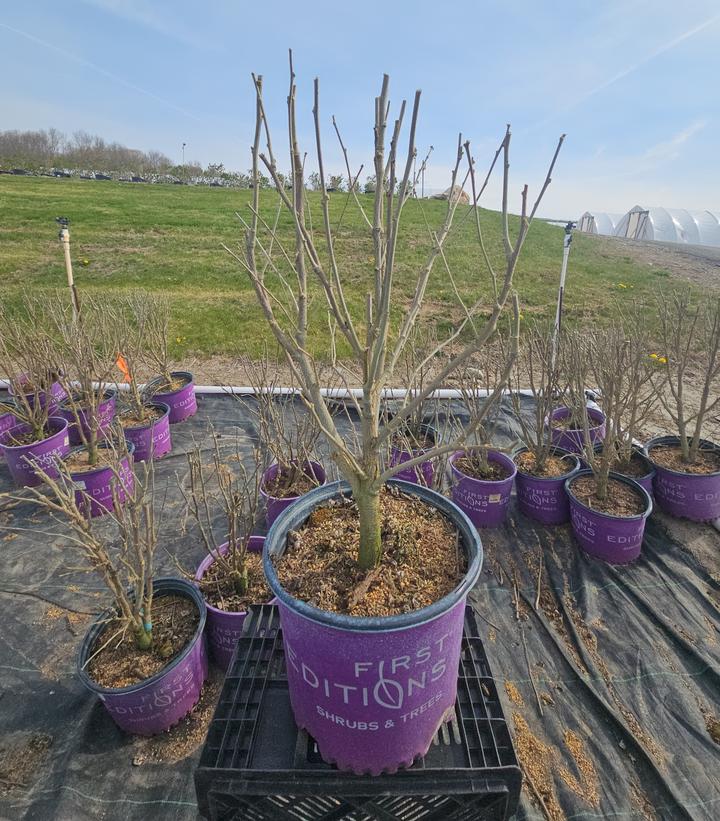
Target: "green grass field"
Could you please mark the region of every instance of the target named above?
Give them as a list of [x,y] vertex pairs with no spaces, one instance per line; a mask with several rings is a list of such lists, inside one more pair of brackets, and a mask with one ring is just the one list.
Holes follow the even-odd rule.
[[[222,242],[232,246],[242,241],[241,227],[234,212],[246,212],[251,192],[218,188],[130,184],[46,178],[25,178],[2,175],[0,181],[0,293],[3,300],[16,301],[24,288],[51,289],[65,285],[63,257],[54,220],[59,215],[70,217],[75,278],[81,292],[143,287],[165,295],[172,303],[174,356],[258,353],[269,335],[244,271],[221,247]],[[566,294],[568,320],[599,319],[609,315],[616,299],[647,298],[670,274],[634,261],[606,240],[576,234],[573,244]],[[524,318],[553,315],[562,249],[562,229],[537,221],[530,230],[516,278]],[[331,195],[332,223],[339,225],[336,248],[352,311],[361,316],[372,269],[370,237],[360,215],[344,193]],[[411,292],[415,275],[430,245],[426,222],[435,229],[442,223],[445,205],[437,201],[411,201],[406,206],[398,254],[394,314],[401,315]],[[460,293],[470,302],[490,288],[477,243],[472,219],[463,220],[460,208],[445,255]],[[423,314],[425,320],[447,329],[461,316],[446,269],[440,261],[434,268]],[[316,326],[311,341],[316,353],[327,354],[326,313],[323,299],[316,291],[310,310]],[[483,210],[481,218],[491,258],[501,261],[499,214]],[[273,223],[277,208],[276,195],[264,192],[264,218]],[[309,194],[310,213],[316,230],[321,225],[319,195]],[[283,214],[277,232],[292,245],[289,219]],[[362,195],[361,200],[370,211],[371,197]]]

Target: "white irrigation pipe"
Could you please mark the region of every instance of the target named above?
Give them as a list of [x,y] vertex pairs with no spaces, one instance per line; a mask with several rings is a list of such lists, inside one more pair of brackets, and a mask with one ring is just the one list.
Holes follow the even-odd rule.
[[[270,394],[276,396],[288,396],[295,395],[300,396],[299,389],[288,387],[258,388],[247,386],[195,385],[196,394],[219,395],[241,395]],[[476,397],[486,397],[491,393],[485,389],[478,389],[474,391],[455,389],[436,389],[427,399],[461,399],[473,393]],[[321,396],[328,398],[336,399],[363,398],[363,388],[321,388]],[[409,390],[400,388],[385,388],[380,395],[382,399],[404,399],[407,395],[414,396],[419,392],[413,389]],[[0,389],[9,389],[10,385],[9,381],[0,379]],[[130,386],[126,383],[117,383],[119,391],[128,391]],[[532,397],[532,392],[528,390],[520,390],[516,393]],[[510,391],[504,390],[502,395],[507,395]],[[145,387],[141,384],[140,391]]]

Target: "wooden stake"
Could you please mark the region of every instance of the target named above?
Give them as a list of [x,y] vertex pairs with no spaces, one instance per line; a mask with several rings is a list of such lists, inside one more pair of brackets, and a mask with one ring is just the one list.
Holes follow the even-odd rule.
[[65,263],[68,285],[70,291],[73,310],[73,316],[76,322],[80,314],[80,308],[78,295],[74,280],[70,248],[70,236],[68,222],[62,218],[57,218],[61,225],[59,238],[63,245]]

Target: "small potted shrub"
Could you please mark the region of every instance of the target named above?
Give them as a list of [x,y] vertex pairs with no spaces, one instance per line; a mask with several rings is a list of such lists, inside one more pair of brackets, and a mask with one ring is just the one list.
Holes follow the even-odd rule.
[[151,379],[146,386],[145,393],[156,401],[170,406],[169,421],[171,425],[192,417],[197,411],[197,404],[193,374],[188,371],[170,371],[168,344],[169,340],[170,310],[167,302],[144,292],[138,301],[142,304],[145,343],[144,352],[145,363],[149,371],[159,375]]
[[[570,519],[570,505],[565,489],[565,480],[580,468],[578,456],[555,445],[553,441],[553,429],[545,423],[555,406],[555,401],[559,388],[559,363],[551,330],[534,325],[526,333],[522,342],[522,349],[515,366],[511,395],[516,417],[520,425],[523,445],[512,455],[518,471],[515,480],[518,505],[522,513],[543,524],[552,525],[567,523]],[[529,421],[523,412],[520,392],[524,389],[531,393],[533,402],[532,416]]]
[[[158,542],[152,465],[136,477],[123,505],[116,496],[113,512],[103,520],[89,518],[77,501],[74,483],[64,466],[58,478],[45,477],[51,493],[31,489],[31,501],[68,523],[72,536],[62,550],[75,552],[85,563],[88,571],[97,573],[110,594],[111,606],[91,625],[82,642],[78,657],[78,675],[85,686],[100,697],[104,707],[122,730],[139,735],[152,735],[165,731],[182,719],[198,702],[208,669],[207,652],[204,634],[206,611],[204,600],[196,586],[182,579],[154,578],[154,560]],[[109,528],[106,521],[111,518],[113,527]]]
[[56,352],[48,335],[41,330],[43,326],[43,313],[34,301],[25,299],[22,308],[22,312],[12,313],[3,309],[0,313],[0,368],[8,377],[13,402],[0,406],[0,412],[10,414],[17,421],[0,435],[0,448],[14,481],[20,485],[33,486],[42,483],[42,472],[57,476],[57,462],[68,455],[70,448],[67,420],[53,414],[63,390],[56,390],[58,370]]
[[[471,367],[466,370],[460,388],[469,422],[464,436],[470,443],[450,456],[449,461],[452,499],[477,527],[498,527],[505,521],[517,469],[513,459],[507,454],[491,446],[491,421],[496,412],[518,351],[518,306],[516,301],[514,306],[515,314],[515,329],[508,346],[501,342],[502,361],[499,367],[488,359],[483,362],[483,368]],[[478,378],[478,372],[486,375],[484,380]]]
[[[207,604],[207,624],[206,629],[211,657],[220,668],[226,671],[242,630],[248,604],[266,602],[271,598],[262,567],[262,549],[265,537],[254,534],[260,520],[259,505],[260,472],[258,468],[249,473],[243,465],[241,453],[236,452],[232,459],[222,459],[218,439],[215,435],[212,463],[204,466],[202,452],[199,446],[187,453],[188,471],[181,488],[186,504],[186,516],[198,534],[207,554],[198,567],[194,577]],[[215,537],[218,529],[223,533],[221,538]]]
[[133,444],[135,461],[144,461],[162,457],[171,451],[172,445],[169,418],[171,408],[165,403],[148,399],[139,384],[138,376],[146,350],[153,340],[147,330],[147,310],[141,295],[136,294],[120,305],[115,315],[119,325],[125,329],[116,363],[128,388],[118,395],[117,416],[126,440]]
[[[592,447],[601,442],[605,434],[606,424],[605,415],[599,407],[588,406],[587,385],[577,386],[572,380],[560,386],[560,393],[564,398],[564,403],[552,410],[547,419],[551,432],[552,444],[569,452],[582,454],[588,441]],[[568,335],[562,334],[558,340],[558,344],[564,352],[569,343],[564,338]]]
[[[703,437],[703,433],[720,406],[720,299],[711,296],[694,305],[687,291],[679,291],[660,299],[659,306],[661,328],[662,354],[656,357],[658,368],[656,384],[661,405],[674,424],[677,434],[652,438],[645,446],[645,452],[657,471],[653,486],[656,500],[661,509],[670,515],[700,522],[708,522],[720,517],[720,445]],[[693,392],[687,384],[690,373],[700,376],[699,392]]]
[[[626,387],[623,407],[614,407],[615,419],[608,418],[607,423],[615,428],[613,440],[614,451],[611,455],[610,469],[637,482],[652,495],[656,471],[641,445],[644,429],[659,402],[659,395],[655,382],[659,363],[649,355],[650,346],[645,311],[640,309],[627,314],[618,309],[618,315],[622,317],[625,346],[622,357]],[[599,451],[604,447],[600,441],[594,448]]]
[[[607,420],[604,435],[600,443],[593,443],[589,433],[589,416],[585,416],[585,446],[583,457],[588,466],[566,479],[566,488],[570,501],[572,527],[577,540],[588,554],[614,564],[623,564],[637,559],[641,552],[645,523],[652,510],[652,500],[647,490],[635,481],[611,470],[617,459],[618,443],[628,411],[633,405],[635,383],[630,377],[632,370],[631,360],[636,355],[623,328],[616,324],[604,331],[576,332],[566,338],[563,356],[568,369],[567,378],[574,387],[573,395],[580,397],[590,374],[598,389]],[[581,405],[574,410],[580,415]]]
[[[432,413],[428,413],[427,402],[423,402],[415,410],[397,432],[390,444],[390,465],[394,466],[415,459],[435,447],[442,438],[442,433],[439,429],[437,407]],[[430,374],[430,365],[434,358],[427,355],[427,351],[435,349],[429,337],[415,328],[413,332],[414,338],[410,341],[403,357],[401,379],[405,393],[401,407],[411,402],[416,395],[422,395],[422,389]],[[413,468],[397,471],[395,478],[432,487],[442,478],[441,472],[437,471],[433,460],[425,460]],[[388,412],[387,419],[391,419],[393,414]]]
[[[421,405],[491,339],[511,297],[513,274],[532,219],[550,180],[550,171],[534,205],[529,206],[524,188],[517,231],[511,238],[506,196],[502,214],[504,260],[499,271],[489,262],[489,301],[466,306],[465,318],[440,345],[448,358],[423,388],[388,421],[382,422],[382,398],[417,322],[429,278],[447,240],[461,197],[450,198],[422,263],[418,264],[410,297],[396,323],[391,323],[396,250],[402,213],[412,190],[419,91],[411,107],[407,154],[400,156],[400,136],[406,108],[404,102],[394,125],[389,124],[389,81],[386,76],[374,107],[374,168],[377,182],[371,208],[359,216],[367,230],[363,248],[354,239],[354,252],[362,257],[372,254],[363,323],[352,316],[347,305],[348,281],[343,282],[329,206],[322,154],[318,81],[315,85],[315,120],[322,228],[311,230],[306,212],[303,155],[297,142],[295,81],[291,63],[291,83],[287,101],[293,187],[288,193],[279,177],[262,95],[262,79],[254,76],[257,120],[252,156],[252,201],[247,218],[240,216],[246,232],[238,250],[227,248],[247,274],[269,326],[344,479],[312,490],[278,515],[266,538],[263,557],[268,584],[278,601],[294,720],[316,740],[321,756],[344,770],[370,774],[394,771],[426,753],[439,726],[454,713],[465,601],[480,572],[483,555],[478,534],[465,514],[447,498],[419,484],[391,480],[396,473],[460,449],[464,438],[459,434],[404,463],[388,466],[382,461],[388,445]],[[329,350],[337,350],[340,339],[362,380],[362,392],[349,400],[358,419],[355,438],[333,416],[333,401],[323,392],[319,367],[309,352],[312,322],[319,314],[330,331]],[[278,247],[274,231],[261,220],[259,175],[261,163],[294,227],[293,248]],[[467,179],[472,187],[471,205],[461,206],[482,240],[470,144],[459,140],[450,186]],[[502,157],[505,192],[508,188],[510,133],[508,128],[495,157]],[[330,318],[308,306],[311,280],[319,287]],[[346,380],[345,363],[335,366],[339,379]],[[272,282],[264,275],[272,263]]]
[[313,415],[299,412],[299,400],[292,389],[284,395],[276,390],[278,370],[271,368],[266,358],[252,364],[246,363],[246,373],[255,393],[253,406],[246,402],[257,422],[260,444],[270,463],[261,475],[260,494],[264,504],[266,523],[269,528],[280,513],[304,494],[326,482],[326,471],[315,457],[316,446],[321,431]]
[[126,446],[124,438],[114,441],[114,420],[117,390],[112,386],[115,376],[115,360],[119,342],[119,328],[101,302],[85,296],[81,310],[71,312],[59,300],[50,312],[48,324],[63,365],[61,381],[67,396],[58,413],[69,421],[72,442],[77,445],[65,459],[66,468],[77,489],[77,504],[91,516],[103,515],[111,511],[115,500],[122,503],[134,480],[131,465],[132,444]]

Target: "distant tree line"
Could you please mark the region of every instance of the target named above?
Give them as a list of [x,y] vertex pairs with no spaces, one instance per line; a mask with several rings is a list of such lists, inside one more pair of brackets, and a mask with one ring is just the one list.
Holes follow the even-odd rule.
[[0,158],[4,165],[13,164],[24,167],[40,167],[86,168],[104,172],[110,171],[142,173],[147,172],[168,172],[173,166],[171,160],[159,150],[145,152],[127,147],[117,142],[108,142],[101,137],[80,130],[69,136],[52,127],[46,130],[30,131],[9,130],[0,132]]
[[[222,163],[209,163],[205,169],[197,162],[188,162],[184,165],[174,164],[163,152],[152,150],[147,152],[127,147],[117,142],[109,142],[101,137],[79,130],[69,136],[54,128],[39,130],[12,130],[0,131],[0,170],[23,169],[28,172],[35,173],[60,169],[69,172],[71,176],[93,173],[107,174],[114,178],[137,177],[150,182],[167,182],[171,181],[251,188],[251,173],[233,172],[226,169]],[[368,177],[364,185],[357,181],[349,182],[341,175],[331,175],[325,180],[330,192],[350,191],[352,186],[356,192],[372,193],[375,189],[375,176]],[[307,176],[306,187],[313,191],[320,190],[320,175],[315,171]],[[260,187],[266,188],[271,186],[270,178],[260,174]],[[292,187],[291,176],[279,174],[286,187]]]

